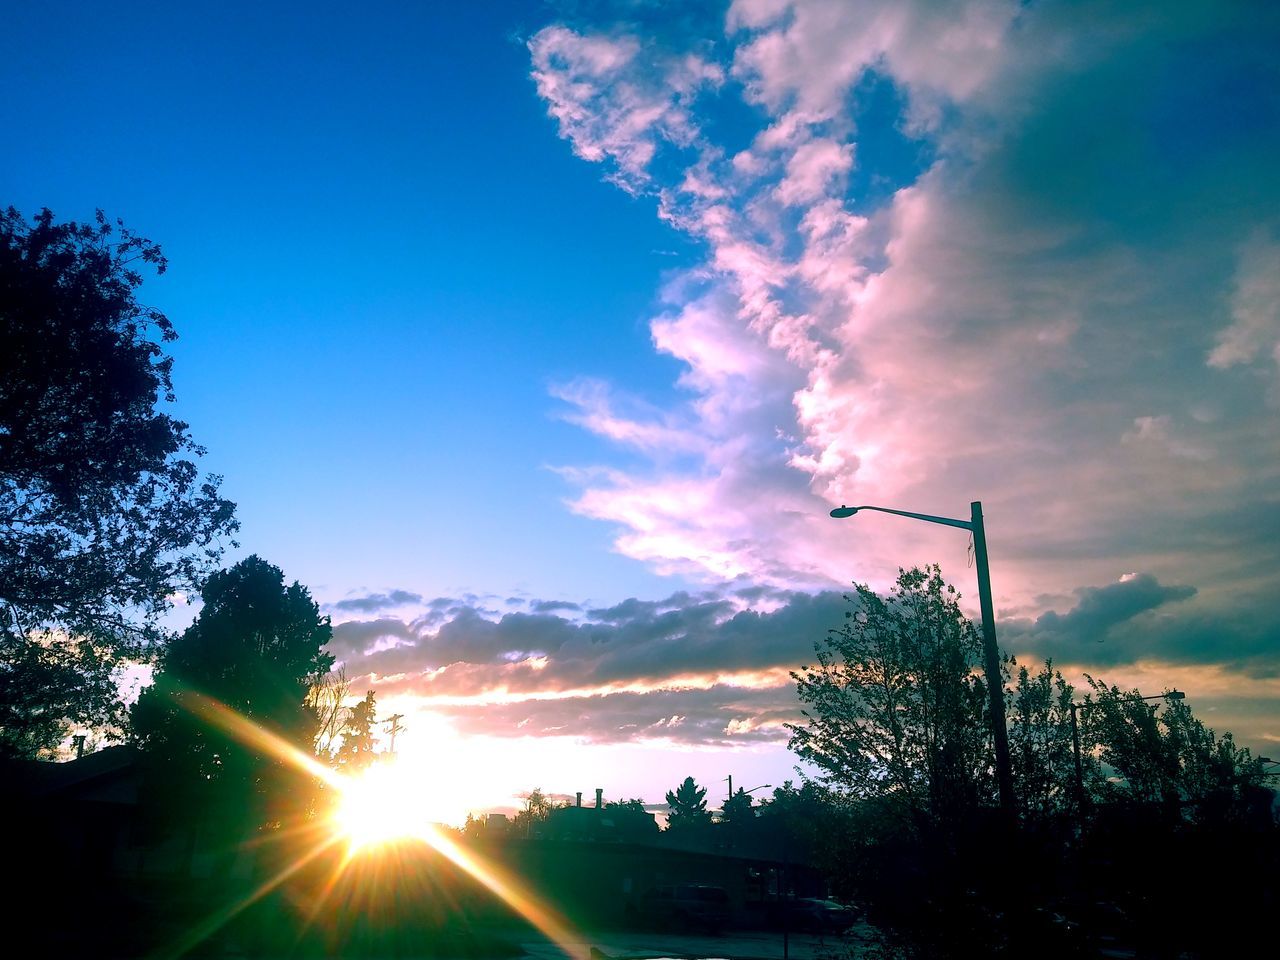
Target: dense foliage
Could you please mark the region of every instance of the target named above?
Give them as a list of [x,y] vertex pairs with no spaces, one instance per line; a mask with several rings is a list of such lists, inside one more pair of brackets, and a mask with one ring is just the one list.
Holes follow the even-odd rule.
[[335,755],[336,762],[349,770],[367,768],[375,758],[376,736],[374,729],[376,722],[376,691],[369,690],[365,697],[349,710],[346,721],[342,728],[343,739]]
[[0,372],[0,753],[27,755],[54,747],[72,724],[105,725],[120,719],[112,672],[128,661],[147,658],[161,634],[156,622],[178,592],[194,591],[220,556],[222,540],[235,532],[234,505],[219,495],[219,477],[201,478],[194,461],[202,454],[183,423],[158,409],[173,400],[172,361],[162,346],[177,337],[167,316],[136,301],[143,265],[162,273],[166,262],[157,246],[99,214],[94,224],[56,223],[47,209],[29,222],[12,207],[0,214],[0,342],[5,346]]
[[133,732],[157,777],[152,781],[163,797],[178,802],[184,816],[219,819],[228,830],[241,833],[282,816],[282,808],[304,797],[291,789],[300,775],[294,763],[260,741],[246,737],[234,724],[241,719],[270,736],[271,742],[311,755],[319,718],[306,702],[310,686],[330,669],[334,658],[322,650],[332,634],[329,622],[301,584],[285,585],[281,570],[253,555],[228,570],[212,574],[203,593],[204,606],[194,623],[163,652],[154,684],[143,692],[132,711]]
[[[817,644],[817,664],[794,673],[806,722],[792,728],[792,747],[819,770],[801,829],[789,827],[787,836],[821,836],[811,855],[828,870],[833,888],[862,898],[884,936],[885,955],[932,958],[973,956],[1094,956],[1109,936],[1163,956],[1191,948],[1201,955],[1238,955],[1245,939],[1221,919],[1246,904],[1261,911],[1275,894],[1274,879],[1258,884],[1249,878],[1275,875],[1280,842],[1261,761],[1203,725],[1177,695],[1151,698],[1088,678],[1091,692],[1082,699],[1050,662],[1034,670],[1005,659],[1007,725],[1019,817],[1015,825],[996,814],[991,743],[975,633],[935,568],[902,572],[889,598],[859,585],[845,625]],[[1152,887],[1153,877],[1176,865],[1179,882]],[[775,805],[802,801],[790,792],[775,793]],[[1078,755],[1073,742],[1073,703],[1080,736]]]
[[817,663],[793,674],[806,723],[792,726],[791,749],[818,769],[825,783],[860,798],[893,800],[903,817],[956,820],[989,796],[991,785],[984,684],[977,671],[981,660],[981,643],[971,623],[960,610],[954,589],[943,582],[938,567],[901,571],[890,597],[882,598],[865,585],[858,585],[845,624],[816,646]]

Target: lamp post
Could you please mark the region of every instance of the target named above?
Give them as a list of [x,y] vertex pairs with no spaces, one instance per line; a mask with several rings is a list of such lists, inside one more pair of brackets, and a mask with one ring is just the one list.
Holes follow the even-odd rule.
[[971,505],[971,517],[968,521],[875,506],[841,507],[829,511],[832,518],[843,519],[862,511],[876,511],[959,528],[970,531],[973,537],[983,632],[984,669],[989,695],[989,706],[1001,810],[1011,822],[1016,815],[1006,725],[1000,661],[995,631],[987,549],[981,501],[973,501]]
[[[1098,705],[1099,701],[1089,701],[1079,703],[1072,701],[1070,705],[1076,790],[1078,811],[1078,817],[1082,826],[1086,799],[1083,776],[1077,713],[1082,710],[1088,709]],[[1172,700],[1185,700],[1185,692],[1172,690],[1162,694],[1144,697],[1129,697],[1119,702],[1140,702],[1163,699]]]
[[[750,794],[757,790],[764,789],[771,787],[771,784],[764,784],[742,791],[743,793]],[[726,779],[728,783],[728,799],[730,799],[734,796],[732,782],[733,784],[732,775],[729,775]]]

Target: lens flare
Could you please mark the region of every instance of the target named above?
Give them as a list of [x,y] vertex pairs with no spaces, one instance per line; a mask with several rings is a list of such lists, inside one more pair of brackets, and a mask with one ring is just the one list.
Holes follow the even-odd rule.
[[[355,777],[341,775],[275,734],[264,729],[213,698],[187,690],[174,700],[194,715],[260,753],[292,765],[336,792],[338,799],[327,829],[304,831],[316,833],[302,853],[246,897],[217,911],[161,956],[178,956],[194,947],[333,845],[345,840],[348,852],[337,868],[340,874],[356,856],[381,856],[384,846],[388,853],[388,868],[395,869],[390,844],[407,841],[424,843],[493,892],[571,958],[589,957],[581,938],[555,908],[540,899],[517,875],[476,851],[463,846],[444,831],[428,822],[422,784],[393,763],[377,765]],[[332,890],[338,874],[333,875],[325,889]]]

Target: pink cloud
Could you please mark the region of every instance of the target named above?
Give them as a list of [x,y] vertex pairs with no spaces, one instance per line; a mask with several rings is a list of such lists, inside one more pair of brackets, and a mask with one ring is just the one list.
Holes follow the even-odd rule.
[[[733,4],[720,42],[725,66],[698,68],[708,85],[730,74],[761,121],[745,150],[709,138],[711,104],[673,88],[684,136],[655,121],[636,134],[620,110],[663,64],[682,62],[683,52],[651,53],[618,66],[611,86],[575,100],[588,119],[563,136],[615,144],[600,154],[629,177],[628,143],[688,147],[671,168],[644,167],[645,183],[665,221],[705,246],[703,263],[670,282],[652,328],[655,348],[682,361],[681,401],[629,428],[606,416],[582,425],[635,448],[638,437],[678,424],[681,463],[656,455],[649,466],[588,470],[572,508],[617,527],[617,549],[664,571],[793,586],[890,579],[898,566],[937,560],[964,586],[967,543],[954,531],[874,516],[836,524],[825,515],[834,503],[877,503],[963,517],[972,498],[986,504],[999,606],[1034,610],[1038,597],[1143,568],[1177,583],[1195,568],[1203,605],[1233,588],[1230,550],[1267,549],[1261,534],[1218,550],[1208,529],[1214,518],[1268,502],[1278,431],[1274,417],[1259,417],[1260,394],[1239,393],[1226,409],[1216,377],[1253,363],[1275,348],[1270,240],[1223,219],[1189,217],[1146,235],[1113,212],[1126,196],[1106,194],[1107,203],[1070,202],[1057,194],[1079,184],[1086,201],[1110,182],[1067,157],[1085,125],[1111,121],[1121,130],[1146,121],[1130,103],[1105,96],[1118,75],[1143,80],[1143,55],[1191,29],[1177,12],[1141,15],[1118,10],[1076,25],[1053,3],[1030,9],[1011,2],[927,3],[755,2]],[[864,142],[904,131],[927,140],[932,160],[875,205],[849,193],[869,155]],[[855,119],[859,84],[872,71],[892,85],[904,102],[890,129],[860,128]],[[1153,191],[1136,210],[1179,209],[1186,184],[1152,180],[1128,189]],[[1226,272],[1205,249],[1230,250]],[[1215,345],[1204,317],[1222,314]],[[1218,179],[1194,185],[1209,196]]]

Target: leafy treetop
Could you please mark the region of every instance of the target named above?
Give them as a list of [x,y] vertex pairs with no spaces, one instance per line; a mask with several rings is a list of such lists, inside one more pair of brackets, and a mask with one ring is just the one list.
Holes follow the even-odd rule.
[[136,301],[143,265],[162,273],[167,264],[158,246],[98,214],[94,224],[56,223],[47,209],[28,222],[11,207],[0,214],[0,338],[5,354],[0,370],[0,692],[0,747],[21,753],[62,737],[67,722],[102,723],[118,719],[108,677],[125,659],[143,659],[161,635],[156,622],[178,592],[196,590],[220,557],[223,539],[237,530],[233,504],[219,495],[220,477],[200,478],[194,461],[204,452],[191,438],[186,424],[157,409],[160,403],[173,401],[172,360],[162,347],[177,337],[167,316]]
[[286,585],[280,569],[253,555],[228,570],[211,575],[204,591],[204,606],[194,623],[163,652],[154,685],[144,690],[131,712],[135,739],[161,772],[164,790],[185,795],[198,804],[206,801],[223,813],[258,817],[272,801],[281,801],[294,770],[288,761],[245,741],[209,716],[209,703],[250,723],[310,755],[319,720],[306,701],[311,684],[329,671],[334,658],[322,650],[332,634],[329,622],[301,584]]

